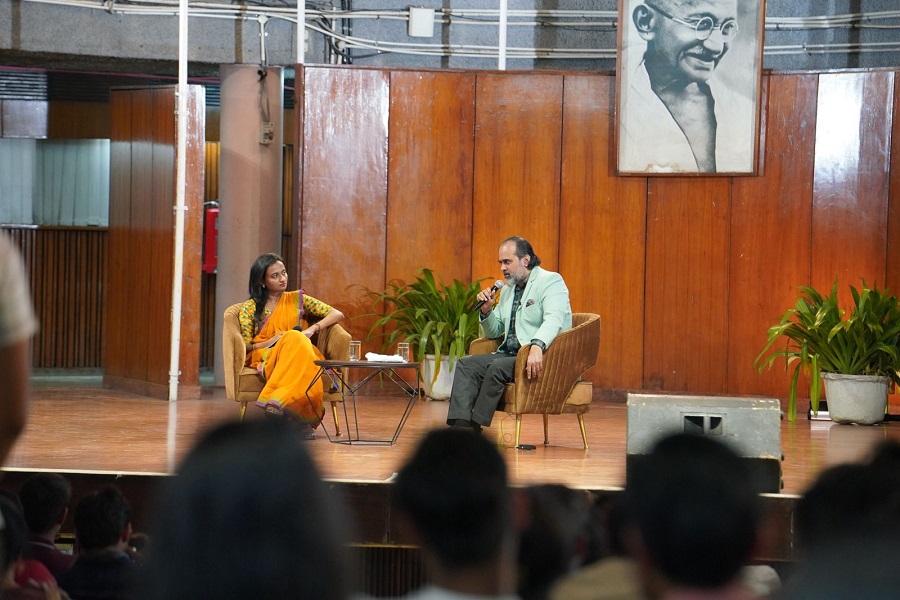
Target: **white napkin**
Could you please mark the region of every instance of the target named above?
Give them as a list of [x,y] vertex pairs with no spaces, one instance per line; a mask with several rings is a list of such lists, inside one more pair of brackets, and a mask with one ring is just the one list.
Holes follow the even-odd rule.
[[386,355],[378,354],[371,352],[367,352],[365,356],[367,360],[375,362],[394,362],[401,363],[405,362],[401,356],[396,354],[394,355]]

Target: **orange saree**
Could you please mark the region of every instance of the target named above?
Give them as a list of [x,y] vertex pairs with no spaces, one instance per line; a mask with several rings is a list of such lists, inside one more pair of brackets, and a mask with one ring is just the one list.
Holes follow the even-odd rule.
[[325,358],[303,332],[293,329],[297,325],[306,326],[302,321],[303,294],[300,290],[283,293],[276,307],[263,323],[258,333],[252,338],[253,343],[257,343],[283,332],[281,337],[273,346],[252,351],[247,357],[247,365],[257,369],[264,377],[266,384],[255,403],[269,411],[286,414],[301,422],[317,425],[323,414],[323,387],[321,379],[311,386],[319,369],[313,361]]

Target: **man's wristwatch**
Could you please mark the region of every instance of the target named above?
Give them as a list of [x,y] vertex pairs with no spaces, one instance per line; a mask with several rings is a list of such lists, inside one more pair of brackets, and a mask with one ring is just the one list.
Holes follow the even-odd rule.
[[532,339],[530,344],[536,345],[543,351],[547,350],[546,349],[546,344],[542,341],[538,339]]

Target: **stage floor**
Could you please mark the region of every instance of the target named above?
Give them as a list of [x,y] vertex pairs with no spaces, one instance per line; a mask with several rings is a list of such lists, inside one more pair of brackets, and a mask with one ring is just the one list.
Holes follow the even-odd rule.
[[[222,388],[206,388],[200,400],[169,402],[96,387],[56,387],[45,383],[35,386],[28,426],[6,462],[4,470],[125,475],[163,475],[172,473],[183,456],[203,431],[221,421],[238,418],[238,405],[226,399]],[[496,440],[499,434],[513,484],[558,483],[582,489],[613,489],[624,483],[626,442],[626,404],[596,401],[585,418],[590,449],[584,451],[576,418],[570,414],[550,417],[550,445],[542,445],[542,419],[537,415],[524,417],[521,442],[537,446],[535,450],[517,450],[512,447],[515,419],[499,413],[484,434]],[[803,417],[795,423],[781,421],[784,495],[800,494],[819,472],[831,465],[863,459],[879,441],[900,437],[900,423],[891,421],[874,427],[840,425],[827,421],[810,421]],[[308,444],[325,480],[363,483],[387,481],[397,471],[422,435],[431,428],[444,427],[447,403],[417,400],[395,446],[367,446],[330,443],[320,428],[318,438]],[[404,399],[381,396],[366,396],[358,399],[360,431],[365,435],[390,438],[406,403]],[[262,418],[261,410],[250,406],[247,418]],[[332,434],[335,427],[329,413],[324,424]],[[341,410],[341,428],[345,433],[347,425]]]

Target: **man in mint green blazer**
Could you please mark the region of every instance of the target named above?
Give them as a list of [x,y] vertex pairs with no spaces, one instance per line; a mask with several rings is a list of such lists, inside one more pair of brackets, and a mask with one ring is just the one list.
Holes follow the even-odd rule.
[[479,430],[484,426],[489,426],[504,390],[504,385],[512,381],[517,352],[522,346],[529,345],[526,374],[529,379],[541,376],[544,352],[559,333],[572,327],[572,314],[567,287],[559,274],[540,268],[540,260],[527,240],[517,236],[506,238],[500,245],[498,261],[506,283],[500,291],[500,298],[494,307],[495,286],[481,291],[478,296],[481,306],[481,329],[486,338],[503,339],[497,351],[490,354],[465,356],[456,363],[447,421],[448,425]]

